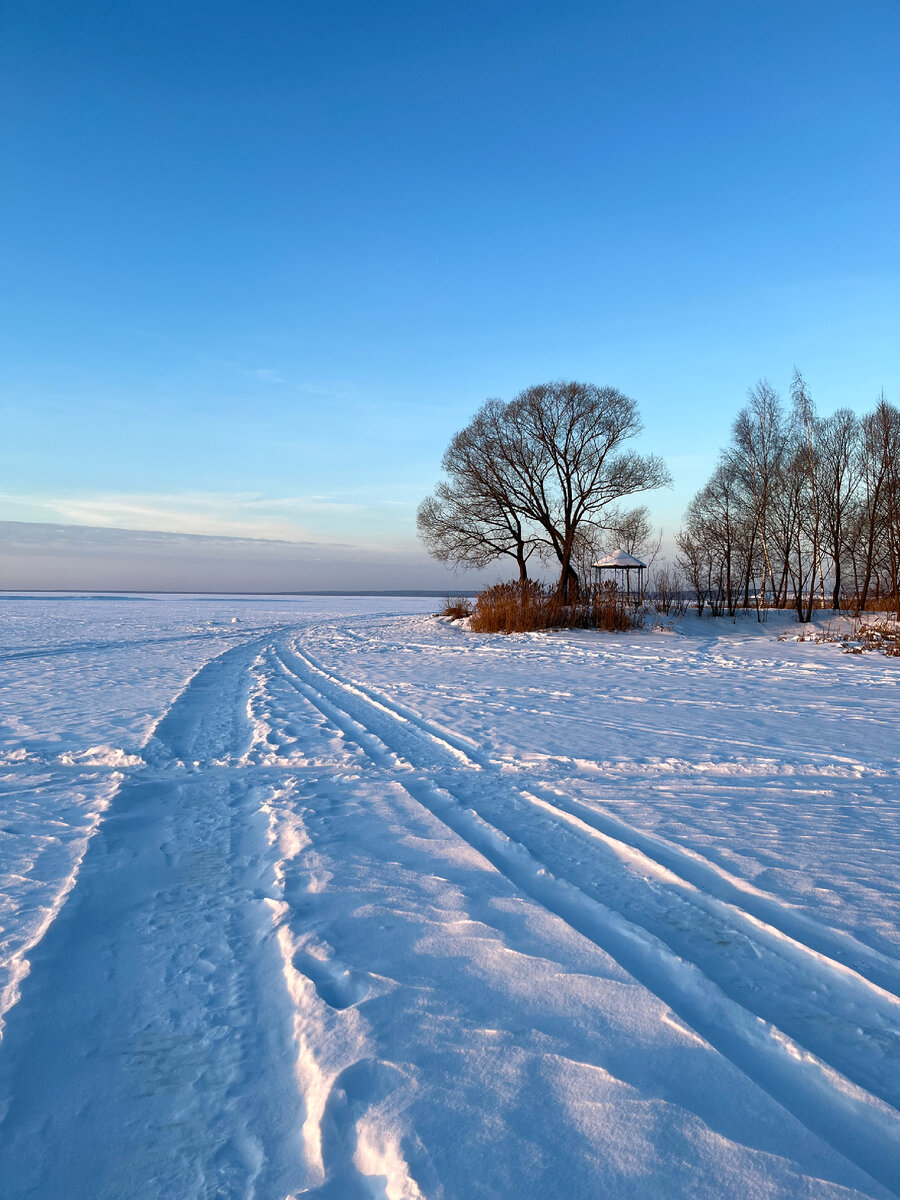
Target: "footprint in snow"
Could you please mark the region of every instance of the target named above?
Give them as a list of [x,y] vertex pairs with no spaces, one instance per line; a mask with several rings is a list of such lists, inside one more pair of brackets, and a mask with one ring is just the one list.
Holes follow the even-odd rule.
[[338,1010],[344,1010],[360,1002],[368,995],[369,989],[365,983],[353,975],[350,970],[332,961],[328,962],[318,958],[305,950],[298,950],[293,957],[293,967],[311,981],[320,999],[332,1008]]

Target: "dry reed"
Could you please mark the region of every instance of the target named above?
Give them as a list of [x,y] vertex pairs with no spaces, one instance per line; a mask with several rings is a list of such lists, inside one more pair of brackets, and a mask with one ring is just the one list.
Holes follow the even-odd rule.
[[467,596],[461,595],[447,595],[444,602],[444,606],[440,614],[441,616],[448,617],[452,619],[459,619],[467,617],[471,615],[473,611],[473,605],[471,601]]
[[554,588],[534,580],[501,583],[490,587],[478,595],[469,627],[476,632],[505,634],[564,628],[594,628],[612,631],[623,631],[633,628],[636,623],[634,608],[612,583],[584,591],[577,603],[563,604]]

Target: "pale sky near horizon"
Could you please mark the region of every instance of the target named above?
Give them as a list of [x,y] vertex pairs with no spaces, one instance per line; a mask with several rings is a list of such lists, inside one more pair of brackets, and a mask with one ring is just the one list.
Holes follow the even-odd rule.
[[[256,538],[320,546],[308,586],[343,586],[354,562],[359,587],[436,586],[444,576],[415,544],[414,507],[436,482],[442,449],[483,400],[553,378],[575,378],[618,387],[637,400],[646,426],[639,446],[665,456],[676,486],[646,500],[670,536],[688,499],[709,473],[748,388],[761,376],[786,391],[794,364],[803,370],[822,411],[870,408],[880,391],[900,403],[900,71],[900,5],[893,0],[726,0],[468,3],[158,0],[154,3],[7,0],[0,10],[0,74],[4,184],[0,192],[0,405],[0,520],[219,537],[224,556]],[[72,534],[65,554],[44,556],[42,585],[67,587],[128,541]],[[3,578],[28,587],[39,530],[0,536]],[[190,588],[195,550],[144,560],[139,587],[172,576]]]

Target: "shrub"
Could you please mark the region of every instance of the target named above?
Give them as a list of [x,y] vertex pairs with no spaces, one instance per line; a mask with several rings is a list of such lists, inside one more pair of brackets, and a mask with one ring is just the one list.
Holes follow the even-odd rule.
[[654,571],[651,582],[651,593],[653,606],[660,615],[681,617],[686,614],[688,606],[684,591],[685,583],[678,568],[664,564]]
[[525,632],[553,627],[560,618],[560,607],[553,590],[534,580],[527,580],[495,584],[477,596],[470,626],[475,632],[496,633]]
[[900,622],[888,620],[869,622],[857,619],[852,622],[849,630],[841,630],[829,622],[825,629],[820,631],[811,631],[806,635],[790,637],[786,634],[779,638],[780,641],[797,640],[840,644],[844,653],[856,655],[861,655],[867,652],[879,652],[890,657],[900,657]]
[[460,595],[457,596],[447,595],[444,601],[444,606],[440,614],[442,616],[454,619],[459,619],[467,617],[471,615],[473,610],[473,606],[471,601],[468,597]]
[[853,636],[863,651],[880,651],[884,654],[891,657],[900,657],[900,623],[886,620],[872,622],[861,621],[857,624]]
[[608,582],[592,589],[590,599],[590,627],[608,631],[624,631],[635,627],[634,611],[614,583]]
[[472,631],[487,633],[516,633],[558,628],[595,628],[612,631],[623,631],[636,627],[635,614],[633,608],[612,582],[586,590],[576,604],[562,604],[555,588],[533,580],[495,584],[478,595],[470,624]]

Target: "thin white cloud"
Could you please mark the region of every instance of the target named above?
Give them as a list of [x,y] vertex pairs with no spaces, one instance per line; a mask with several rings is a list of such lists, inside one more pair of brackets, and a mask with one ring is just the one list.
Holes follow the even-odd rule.
[[346,398],[352,394],[352,388],[327,380],[299,380],[290,378],[281,368],[264,366],[260,367],[250,367],[245,364],[229,360],[212,360],[219,365],[248,378],[263,384],[280,386],[305,395],[335,399]]
[[293,520],[281,515],[255,511],[251,504],[258,496],[243,494],[189,492],[168,494],[111,494],[96,496],[0,496],[3,506],[3,516],[15,520],[57,521],[67,524],[202,535],[313,542],[333,539],[318,535],[299,520]]
[[343,501],[327,497],[311,495],[307,496],[279,497],[259,497],[246,499],[241,506],[247,509],[274,510],[293,510],[299,512],[329,511],[344,512],[368,509],[373,507],[359,502]]
[[384,526],[378,518],[378,512],[396,514],[398,508],[383,503],[366,503],[312,495],[285,497],[271,497],[249,492],[233,493],[196,491],[169,493],[129,493],[65,496],[0,494],[0,519],[179,534],[314,544],[357,544],[378,553],[393,552],[416,543],[411,520],[408,529],[393,516]]
[[149,529],[173,533],[215,535],[296,541],[316,541],[310,532],[288,521],[252,519],[247,520],[227,511],[183,508],[179,510],[149,502],[134,502],[122,497],[59,501],[54,507],[62,521],[73,524],[136,529]]
[[260,382],[281,385],[286,385],[287,381],[278,370],[270,368],[255,368],[251,369],[243,369],[242,374],[255,379]]

